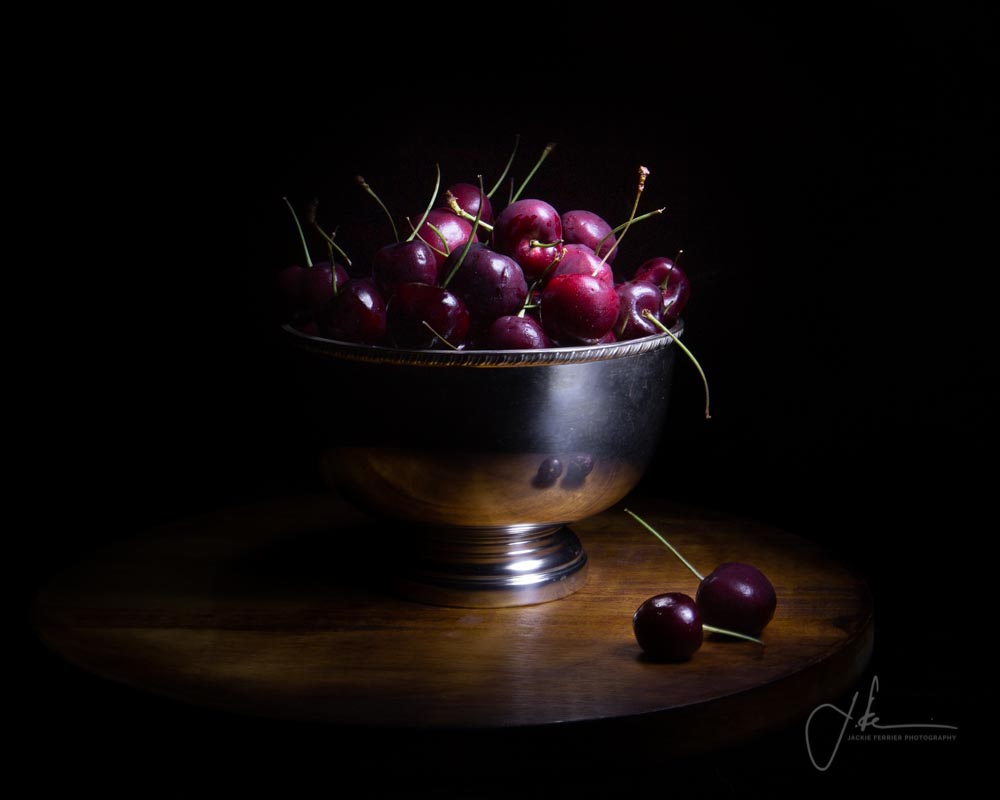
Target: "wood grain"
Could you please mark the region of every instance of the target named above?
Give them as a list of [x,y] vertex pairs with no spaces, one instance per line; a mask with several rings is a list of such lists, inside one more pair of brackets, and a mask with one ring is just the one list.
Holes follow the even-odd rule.
[[551,725],[653,728],[662,741],[692,750],[733,742],[798,718],[852,686],[868,662],[873,644],[872,601],[863,581],[809,542],[753,522],[646,500],[629,506],[659,529],[704,573],[727,559],[753,562],[773,580],[779,600],[775,618],[763,635],[767,647],[711,637],[687,664],[656,664],[643,658],[631,634],[631,616],[643,599],[664,591],[696,592],[695,578],[657,541],[617,507],[574,526],[591,558],[587,586],[568,598],[536,606],[495,609],[461,609],[421,605],[393,597],[384,565],[395,533],[330,497],[310,497],[225,510],[152,530],[111,547],[53,579],[35,598],[35,630],[53,650],[88,671],[153,692],[214,709],[367,728],[449,730],[532,728]]

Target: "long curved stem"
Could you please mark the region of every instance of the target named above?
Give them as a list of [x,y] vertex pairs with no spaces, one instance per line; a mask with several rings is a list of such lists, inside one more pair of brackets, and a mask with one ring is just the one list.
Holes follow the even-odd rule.
[[648,319],[663,332],[668,334],[692,362],[699,373],[703,382],[705,394],[705,420],[711,419],[710,410],[710,401],[708,381],[703,369],[693,354],[668,327],[661,322],[651,311],[647,310],[643,312],[643,316]]
[[702,628],[706,631],[733,637],[755,643],[764,646],[764,642],[758,638],[726,629],[719,628],[714,626],[703,623]]
[[313,267],[313,263],[310,256],[307,244],[305,239],[303,230],[297,215],[287,196],[282,198],[288,207],[293,217],[303,248],[307,267]]
[[387,207],[362,176],[357,176],[356,180],[365,192],[369,194],[378,204],[382,209],[388,218],[392,227],[394,233],[395,241],[399,242],[399,236],[397,228],[392,216]]
[[676,548],[672,545],[656,530],[640,517],[628,509],[624,509],[626,513],[633,517],[636,521],[660,540],[700,581],[704,580],[703,576],[698,572],[696,568],[687,561]]
[[520,135],[516,133],[514,148],[506,164],[502,173],[494,186],[487,194],[487,198],[491,198],[503,182],[507,176],[514,160],[519,145]]
[[405,242],[411,242],[417,234],[417,232],[426,220],[437,198],[440,186],[441,177],[440,166],[436,163],[436,180],[435,185],[431,199],[422,216],[418,224],[413,229],[410,235]]
[[510,202],[515,202],[520,196],[541,165],[548,156],[556,147],[556,143],[548,143],[544,149],[540,157],[519,188],[513,195]]
[[621,234],[612,246],[608,248],[601,261],[602,266],[614,251],[618,248],[621,242],[625,237],[630,227],[635,220],[635,214],[642,194],[644,190],[646,180],[650,172],[645,166],[639,166],[639,180],[634,204],[628,220],[626,222]]

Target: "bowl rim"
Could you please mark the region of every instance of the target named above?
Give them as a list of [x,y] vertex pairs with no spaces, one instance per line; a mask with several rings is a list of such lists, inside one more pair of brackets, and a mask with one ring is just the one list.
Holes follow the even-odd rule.
[[288,324],[281,325],[282,335],[297,349],[350,361],[422,366],[455,366],[470,367],[493,366],[536,366],[609,360],[643,354],[671,346],[674,337],[680,338],[684,331],[684,321],[680,318],[668,333],[659,333],[637,339],[601,344],[522,350],[474,350],[416,349],[397,348],[383,345],[370,345],[334,340],[305,333]]

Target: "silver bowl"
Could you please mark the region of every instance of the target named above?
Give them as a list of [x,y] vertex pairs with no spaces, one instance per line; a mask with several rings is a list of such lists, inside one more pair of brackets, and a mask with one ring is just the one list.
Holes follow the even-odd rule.
[[[405,534],[391,538],[400,565],[397,584],[405,597],[434,604],[475,607],[527,605],[562,598],[583,586],[588,556],[568,525],[601,512],[625,497],[639,481],[657,446],[667,408],[676,347],[670,334],[662,334],[626,342],[581,347],[519,351],[404,350],[351,344],[308,336],[286,326],[282,331],[297,361],[297,372],[318,412],[315,422],[323,438],[321,464],[326,481],[361,509],[391,522]],[[557,458],[562,471],[554,477],[553,460]]]

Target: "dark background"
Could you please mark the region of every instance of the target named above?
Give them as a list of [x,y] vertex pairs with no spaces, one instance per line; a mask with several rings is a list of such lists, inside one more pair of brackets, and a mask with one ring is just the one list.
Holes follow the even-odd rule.
[[[319,196],[320,214],[361,267],[389,233],[379,211],[352,183],[362,173],[397,214],[422,211],[439,161],[446,181],[494,180],[520,133],[519,177],[548,140],[559,144],[531,186],[560,209],[587,206],[617,223],[630,209],[638,164],[652,170],[642,208],[669,207],[666,216],[633,229],[618,261],[682,249],[693,287],[685,338],[709,374],[714,419],[701,421],[702,387],[693,369],[680,362],[660,454],[637,491],[749,515],[820,542],[868,575],[878,611],[875,662],[885,720],[952,722],[962,727],[962,744],[856,748],[825,776],[808,766],[798,727],[732,751],[670,767],[673,779],[697,794],[845,791],[863,781],[908,789],[947,779],[966,762],[980,705],[995,700],[994,687],[974,681],[968,620],[979,610],[964,573],[978,562],[987,458],[988,274],[994,96],[985,83],[996,43],[990,18],[869,12],[865,18],[798,19],[767,13],[744,19],[611,20],[590,31],[560,33],[534,19],[529,57],[510,44],[526,35],[515,19],[441,45],[370,26],[329,33],[306,25],[301,38],[262,31],[242,39],[192,24],[177,47],[147,51],[139,41],[53,87],[43,123],[30,127],[35,243],[64,265],[37,287],[28,308],[46,361],[30,361],[27,398],[43,434],[24,462],[34,490],[20,575],[28,588],[101,544],[161,521],[225,505],[320,489],[309,431],[272,341],[267,294],[273,272],[301,257],[282,195],[300,205]],[[280,785],[293,766],[301,784],[328,787],[352,767],[380,771],[369,762],[326,750],[330,732],[221,717],[133,693],[75,672],[28,638],[28,692],[36,709],[27,739],[67,767],[60,778],[114,788],[139,774],[157,776],[165,791],[237,785],[245,791]],[[405,765],[413,789],[446,780],[425,752],[417,763],[377,742],[367,754]],[[659,765],[638,765],[609,744],[609,766],[591,785],[629,778],[656,785]],[[304,764],[305,754],[322,757],[331,776]],[[246,757],[258,764],[252,778],[234,776]]]

